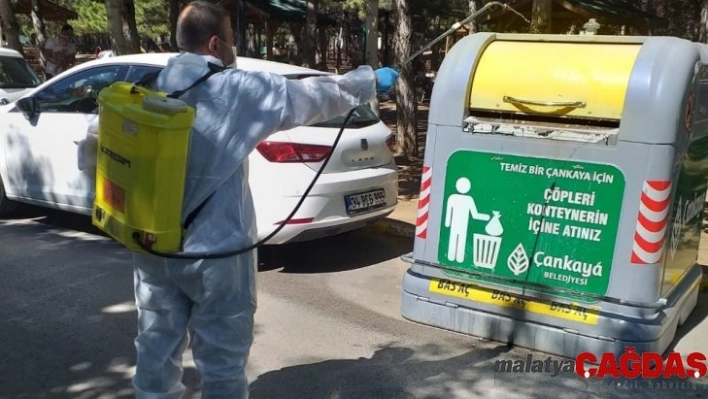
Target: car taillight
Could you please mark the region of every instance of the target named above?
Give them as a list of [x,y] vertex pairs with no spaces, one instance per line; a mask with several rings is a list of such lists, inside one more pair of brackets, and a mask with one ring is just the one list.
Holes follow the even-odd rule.
[[386,143],[386,144],[389,149],[392,153],[395,153],[396,147],[396,137],[395,135],[391,135],[387,138]]
[[[306,224],[310,223],[314,221],[314,218],[302,218],[298,219],[293,219],[289,220],[286,224],[288,225],[299,224]],[[280,222],[275,223],[275,225],[279,225],[283,223],[283,221],[278,221]]]
[[267,141],[262,141],[256,148],[261,155],[270,162],[282,163],[305,162],[319,162],[324,160],[327,156],[332,147],[326,146],[294,143]]

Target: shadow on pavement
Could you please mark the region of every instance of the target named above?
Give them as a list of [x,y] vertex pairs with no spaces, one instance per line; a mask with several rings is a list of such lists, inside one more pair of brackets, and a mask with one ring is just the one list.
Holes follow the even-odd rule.
[[[133,276],[129,252],[116,242],[93,235],[90,218],[63,212],[24,206],[13,215],[1,221],[0,260],[3,266],[3,277],[0,281],[0,318],[1,322],[0,334],[0,399],[38,398],[125,399],[135,398],[131,382],[135,361],[135,348],[133,342],[137,327],[136,310],[134,305]],[[190,395],[198,388],[198,376],[196,370],[185,367],[183,380]]]
[[666,353],[672,352],[680,341],[700,324],[708,317],[708,293],[699,293],[696,307],[682,326],[678,327],[676,334],[674,339],[667,349]]
[[[432,399],[471,398],[502,399],[536,398],[541,399],[556,398],[571,399],[600,398],[634,399],[643,397],[655,399],[705,397],[708,392],[708,386],[702,382],[675,379],[645,380],[582,379],[573,372],[548,370],[539,372],[511,372],[495,365],[497,361],[523,362],[525,358],[513,352],[505,345],[486,344],[466,352],[458,351],[456,355],[447,354],[438,345],[428,345],[417,351],[409,348],[389,346],[379,349],[369,358],[327,360],[317,363],[298,365],[264,373],[250,384],[251,399],[307,398],[312,399],[398,399],[409,398]],[[561,359],[534,352],[534,361],[556,361]]]
[[[51,210],[27,208],[23,207],[21,211],[7,218],[0,219],[0,227],[3,227],[2,238],[3,242],[7,242],[12,239],[22,239],[26,237],[32,237],[36,239],[34,245],[36,246],[38,242],[55,249],[63,249],[75,254],[79,251],[97,251],[104,255],[114,257],[129,265],[131,261],[131,253],[121,245],[100,232],[91,225],[91,219],[85,216]],[[16,246],[18,250],[34,249],[27,246]]]
[[22,204],[11,214],[0,220],[0,222],[11,223],[18,220],[25,219],[31,219],[35,222],[43,224],[51,227],[67,229],[94,235],[109,238],[106,234],[92,225],[91,217],[63,211],[24,204]]
[[404,254],[411,252],[413,248],[413,240],[403,237],[379,234],[375,234],[362,230],[306,242],[262,247],[259,251],[259,271],[268,271],[282,268],[281,273],[309,274],[341,272],[370,266],[399,257]]
[[121,247],[110,241],[86,237],[78,233],[12,219],[6,219],[0,222],[3,237],[0,241],[4,277],[0,281],[0,317],[2,324],[0,331],[0,398],[83,398],[90,399],[102,397],[121,398],[132,398],[130,383],[134,361],[133,337],[136,327],[132,270],[126,253]]
[[[470,397],[484,397],[484,392],[475,388],[474,368],[478,365],[500,356],[509,351],[509,346],[502,345],[491,348],[481,348],[448,358],[425,360],[426,357],[440,357],[440,348],[434,345],[430,345],[417,352],[410,348],[387,346],[376,351],[371,358],[326,360],[322,362],[288,367],[260,375],[250,386],[251,399],[301,398],[316,399],[377,399],[392,399],[416,397],[425,398],[447,398],[460,397],[460,389],[467,391]],[[419,390],[414,392],[417,388],[428,390],[428,394]]]
[[[131,380],[135,349],[133,343],[136,327],[132,272],[126,251],[117,243],[107,240],[87,242],[77,238],[62,236],[58,228],[25,223],[21,220],[6,219],[0,222],[3,277],[0,281],[0,319],[3,323],[0,332],[0,398],[75,398],[88,399],[111,398],[133,398]],[[692,397],[706,396],[707,390],[654,389],[641,391],[608,387],[599,382],[589,383],[571,374],[564,375],[495,373],[493,360],[512,358],[509,346],[492,343],[484,346],[471,344],[459,345],[453,355],[437,345],[428,345],[418,348],[387,346],[378,350],[369,358],[327,360],[316,363],[298,365],[264,373],[251,383],[252,398],[372,399],[423,398],[525,398]],[[271,267],[286,267],[283,271],[294,273],[319,273],[363,266],[391,258],[410,250],[409,240],[392,237],[355,233],[315,242],[267,250]],[[187,367],[183,381],[189,388],[187,396],[199,397],[196,371]],[[702,304],[686,323],[685,330],[704,316],[706,304],[702,295]],[[72,215],[66,223],[77,222]],[[544,360],[547,355],[533,355]],[[44,210],[38,217],[46,218]]]
[[[365,229],[350,232],[311,241],[280,245],[265,245],[259,249],[259,271],[268,271],[278,269],[283,273],[308,274],[337,272],[358,269],[396,258],[413,250],[413,240],[403,237],[381,234],[375,234]],[[129,259],[129,252],[103,232],[92,225],[91,217],[72,213],[27,205],[23,205],[9,217],[0,220],[0,225],[14,224],[15,229],[23,225],[15,223],[28,219],[49,228],[49,230],[26,224],[28,229],[36,229],[42,236],[55,236],[59,238],[76,239],[74,232],[83,233],[94,236],[94,242],[104,239],[106,244],[113,245],[116,251],[125,251],[119,255]],[[73,233],[59,232],[63,229]]]

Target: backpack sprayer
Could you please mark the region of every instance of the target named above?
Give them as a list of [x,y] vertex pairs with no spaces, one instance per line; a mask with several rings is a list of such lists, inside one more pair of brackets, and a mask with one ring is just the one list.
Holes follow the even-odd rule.
[[[279,232],[295,215],[325,169],[354,111],[348,113],[323,164],[288,217],[264,239],[243,249],[220,253],[179,253],[186,227],[200,209],[201,205],[188,216],[183,226],[181,221],[190,133],[196,110],[179,99],[185,93],[226,68],[210,65],[210,72],[203,76],[186,89],[169,94],[155,91],[129,82],[116,82],[99,93],[99,126],[95,200],[92,215],[92,224],[131,250],[167,258],[184,259],[209,259],[229,257],[245,253],[262,246]],[[509,10],[526,19],[507,4],[492,1],[427,44],[395,67],[399,70],[428,49],[495,5]]]

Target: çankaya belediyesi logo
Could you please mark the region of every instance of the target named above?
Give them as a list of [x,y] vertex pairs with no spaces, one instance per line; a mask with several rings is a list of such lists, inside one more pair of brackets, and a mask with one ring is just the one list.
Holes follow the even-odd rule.
[[614,353],[605,353],[598,359],[596,355],[589,352],[583,352],[574,359],[553,360],[550,356],[543,360],[533,359],[532,355],[527,355],[526,359],[513,360],[499,360],[495,362],[494,372],[517,373],[549,373],[556,376],[562,372],[567,373],[574,373],[583,378],[603,378],[607,377],[628,379],[643,378],[653,379],[660,378],[703,378],[708,372],[708,367],[706,363],[706,356],[700,352],[691,352],[684,360],[679,352],[671,352],[665,359],[660,353],[648,352],[640,354],[636,352],[634,347],[626,347],[624,353],[617,357]]

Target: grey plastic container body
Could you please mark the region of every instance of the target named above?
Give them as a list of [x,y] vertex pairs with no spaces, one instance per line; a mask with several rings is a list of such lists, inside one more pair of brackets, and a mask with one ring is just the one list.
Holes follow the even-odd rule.
[[[629,78],[622,116],[617,129],[607,127],[603,138],[588,142],[511,134],[489,133],[487,125],[471,118],[468,85],[487,46],[496,40],[529,40],[515,36],[484,33],[467,36],[453,47],[440,68],[431,99],[419,220],[413,253],[406,257],[411,264],[402,284],[402,315],[408,320],[571,358],[583,352],[620,354],[630,345],[639,351],[664,352],[696,305],[702,270],[696,263],[708,171],[708,116],[694,104],[708,104],[707,49],[694,43],[670,37],[632,38],[606,38],[607,42],[636,41],[642,45]],[[519,214],[497,216],[504,229],[467,228],[478,220],[491,224],[495,208],[528,210],[528,237],[523,236]],[[594,213],[549,204],[554,191],[586,205],[603,200],[604,208]],[[532,186],[521,185],[514,175],[550,167],[556,172],[534,178]],[[472,215],[455,234],[453,208]],[[573,183],[567,178],[574,170],[588,173],[595,182]],[[533,219],[546,224],[538,234],[531,232]],[[552,280],[525,281],[530,274],[548,276]],[[509,171],[509,179],[492,170],[497,164]],[[544,36],[543,40],[584,40],[575,38]],[[495,275],[500,269],[511,269],[512,277]],[[460,254],[458,240],[465,240],[465,249]],[[577,192],[584,187],[594,196]],[[573,220],[583,222],[569,230]],[[534,206],[528,204],[528,198],[536,198]],[[579,228],[590,223],[599,228]]]

